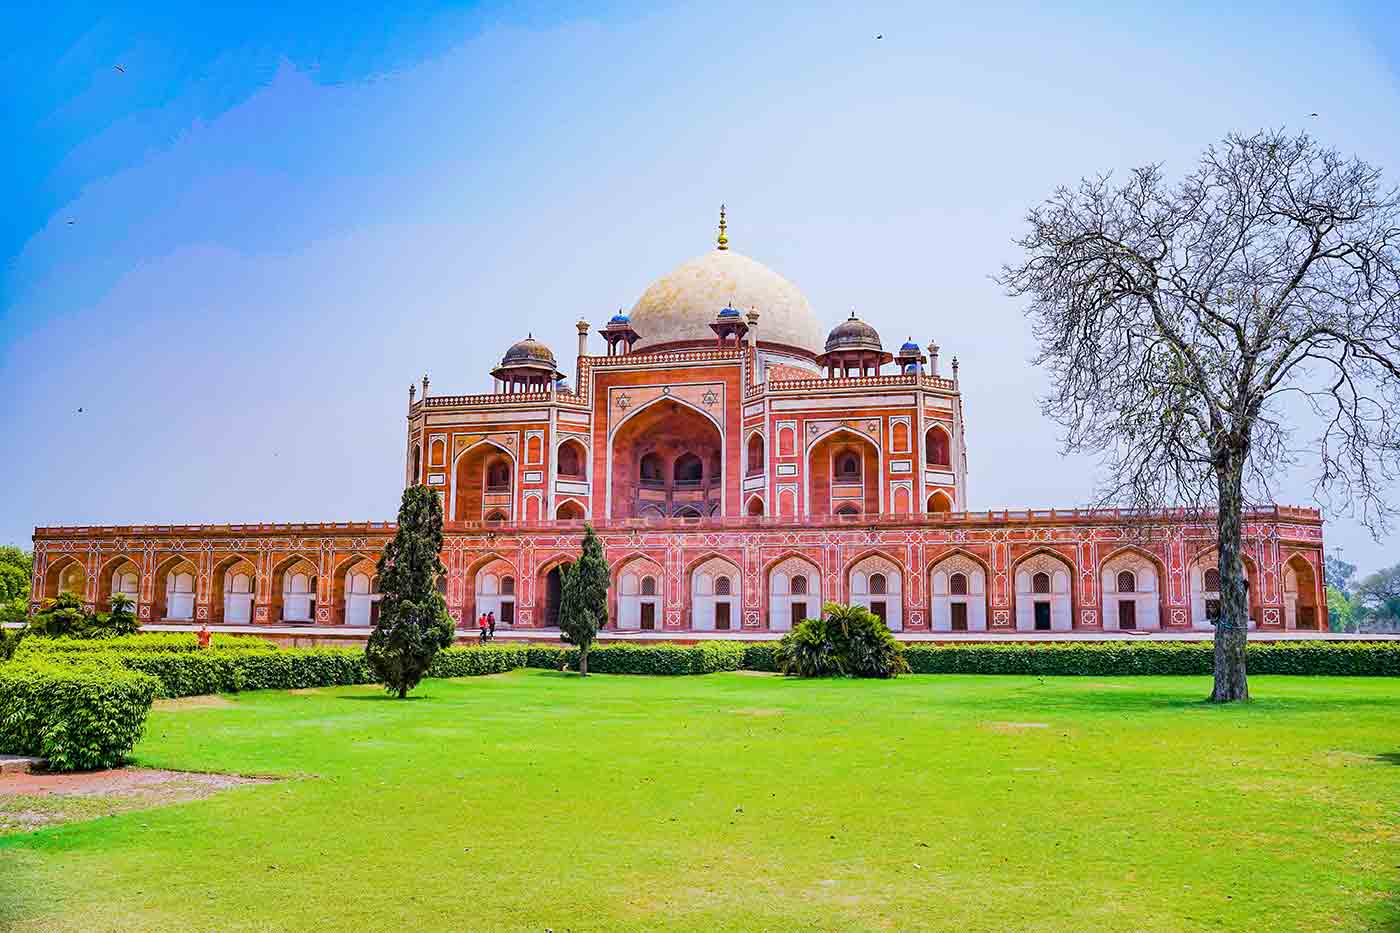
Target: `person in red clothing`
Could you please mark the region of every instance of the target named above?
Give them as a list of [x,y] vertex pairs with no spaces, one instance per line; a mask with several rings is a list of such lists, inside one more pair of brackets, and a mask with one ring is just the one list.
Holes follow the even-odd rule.
[[210,647],[211,637],[206,623],[198,630],[198,644],[200,649],[206,649]]
[[484,612],[480,617],[478,621],[480,635],[479,638],[481,644],[485,644],[488,637],[488,623],[487,616]]

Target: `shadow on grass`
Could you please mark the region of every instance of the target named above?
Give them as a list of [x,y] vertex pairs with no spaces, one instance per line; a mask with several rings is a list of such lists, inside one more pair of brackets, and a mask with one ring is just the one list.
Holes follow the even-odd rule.
[[1373,756],[1373,760],[1379,763],[1386,763],[1394,765],[1400,765],[1400,752],[1389,752],[1377,754]]
[[385,693],[368,694],[344,695],[336,698],[341,700],[379,702],[383,701],[398,702],[428,700],[433,698],[428,696],[410,694],[402,699],[396,695]]

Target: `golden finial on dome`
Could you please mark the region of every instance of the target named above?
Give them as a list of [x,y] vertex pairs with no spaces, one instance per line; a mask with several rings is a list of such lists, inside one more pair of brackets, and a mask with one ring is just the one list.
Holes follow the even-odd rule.
[[726,209],[723,203],[720,210],[719,230],[717,240],[717,248],[720,250],[728,250],[728,238],[726,232]]

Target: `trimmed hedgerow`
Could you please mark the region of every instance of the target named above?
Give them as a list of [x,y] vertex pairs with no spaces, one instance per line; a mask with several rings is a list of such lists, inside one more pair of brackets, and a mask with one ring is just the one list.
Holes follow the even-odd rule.
[[46,758],[50,769],[57,771],[92,770],[120,765],[143,732],[145,719],[160,686],[157,678],[110,664],[60,664],[31,660],[0,666],[0,751]]
[[[691,675],[743,669],[745,646],[736,642],[714,641],[690,645],[658,643],[646,644],[615,643],[598,645],[589,650],[589,673],[653,675]],[[556,670],[577,670],[579,651],[573,647],[545,645],[533,645],[527,648],[526,667]]]
[[[45,658],[55,664],[105,663],[151,675],[160,682],[159,695],[167,698],[262,689],[296,689],[363,684],[376,682],[360,650],[347,648],[288,649],[276,651],[231,649],[216,651],[112,651],[104,653],[56,653]],[[428,674],[432,677],[459,677],[506,672],[526,665],[527,653],[525,647],[506,646],[454,647],[439,652]]]
[[[935,673],[1122,676],[1127,675],[1209,675],[1213,669],[1213,645],[1209,642],[1096,642],[1092,643],[993,644],[916,644],[906,646],[906,657],[913,673]],[[1256,642],[1248,645],[1246,663],[1250,674],[1362,676],[1400,676],[1400,642],[1346,642],[1292,641],[1288,642]]]
[[[120,651],[163,652],[192,652],[200,650],[197,634],[156,632],[101,638],[84,639],[65,637],[57,638],[31,637],[24,640],[17,651],[17,655],[65,653],[86,653]],[[256,636],[241,636],[216,633],[211,636],[210,650],[236,649],[274,651],[279,650],[275,643]]]

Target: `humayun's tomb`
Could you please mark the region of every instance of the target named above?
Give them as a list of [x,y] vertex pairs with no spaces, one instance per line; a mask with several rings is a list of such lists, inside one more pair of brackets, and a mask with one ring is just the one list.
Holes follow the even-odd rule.
[[[427,378],[408,392],[404,481],[426,484],[444,497],[446,602],[459,623],[491,610],[506,629],[548,628],[557,622],[560,565],[576,557],[583,524],[591,521],[604,543],[614,579],[610,630],[782,632],[829,601],[865,604],[897,632],[1022,632],[1209,631],[1218,602],[1213,520],[1189,513],[1100,510],[967,511],[966,423],[956,357],[945,367],[938,346],[906,342],[890,353],[875,328],[853,315],[827,331],[798,288],[762,264],[729,249],[722,215],[717,247],[656,280],[627,312],[610,317],[590,351],[590,324],[580,320],[572,385],[549,347],[529,336],[504,352],[488,394],[432,395]],[[341,626],[366,630],[377,616],[375,561],[395,526],[389,522],[36,528],[33,606],[67,589],[102,609],[112,593],[129,594],[143,623]],[[1320,513],[1283,506],[1253,511],[1244,519],[1251,627],[1263,630],[1326,629]]]

